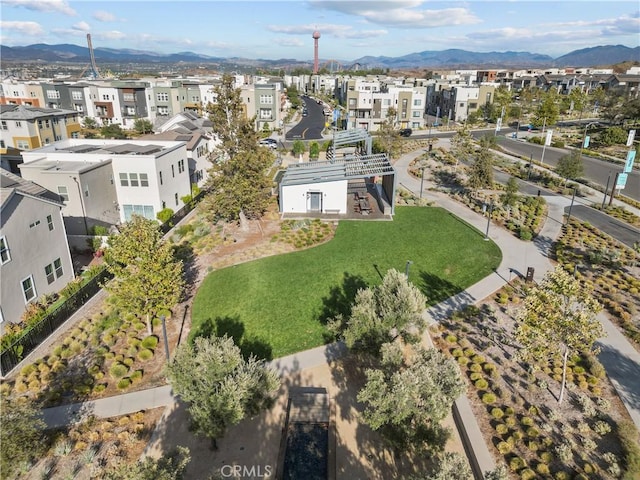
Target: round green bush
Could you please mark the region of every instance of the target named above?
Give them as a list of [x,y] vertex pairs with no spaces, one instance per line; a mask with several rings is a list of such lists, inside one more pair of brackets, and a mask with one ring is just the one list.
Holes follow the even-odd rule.
[[457,337],[454,335],[450,334],[446,336],[445,339],[448,343],[452,343],[453,344],[457,342]]
[[482,402],[486,404],[492,404],[496,402],[496,395],[492,393],[485,393],[482,397]]
[[508,428],[505,424],[501,423],[500,423],[495,426],[496,433],[498,433],[499,435],[503,435],[507,433],[509,429]]
[[469,377],[472,382],[474,382],[479,379],[483,378],[482,375],[482,373],[474,372],[470,374]]
[[463,356],[463,350],[460,348],[454,348],[451,353],[453,357],[457,358]]
[[554,476],[555,480],[570,480],[571,477],[569,473],[565,471],[558,471],[560,472],[556,472]]
[[532,438],[537,438],[540,434],[539,430],[535,427],[531,427],[526,430],[527,435]]
[[505,414],[508,415],[514,415],[515,411],[513,408],[514,407],[506,407],[505,410]]
[[472,357],[472,361],[475,363],[480,364],[484,364],[486,360],[485,361],[485,357],[481,355],[475,355]]
[[469,363],[470,361],[470,359],[464,356],[462,356],[457,358],[457,362],[461,365],[465,365]]
[[155,349],[157,345],[159,340],[157,336],[153,335],[149,335],[151,336],[148,336],[143,339],[141,344],[143,348],[150,349]]
[[141,341],[139,338],[135,337],[128,337],[127,340],[127,345],[130,346],[136,347],[140,345]]
[[482,367],[481,365],[477,363],[472,363],[474,364],[470,365],[469,370],[472,372],[482,372]]
[[526,465],[525,461],[520,457],[516,456],[509,461],[509,467],[511,471],[517,471],[525,467]]
[[104,392],[106,389],[106,384],[100,383],[102,384],[98,384],[93,387],[93,392],[97,394]]
[[110,367],[109,372],[110,376],[114,379],[119,379],[125,376],[129,371],[129,367],[126,365],[120,362],[114,362],[114,364]]
[[524,426],[532,426],[534,425],[534,421],[531,417],[523,416],[521,420],[521,424]]
[[141,349],[138,353],[138,358],[142,361],[147,361],[153,358],[154,354],[152,350],[146,349]]
[[133,381],[137,381],[142,379],[143,375],[143,371],[141,370],[135,370],[130,376],[129,378]]
[[508,443],[503,441],[503,442],[498,443],[497,448],[500,454],[505,455],[511,452],[512,450],[512,446]]
[[[483,379],[478,379],[480,380],[475,381],[474,386],[479,390],[483,390],[487,388],[488,387],[488,383],[487,380]],[[484,402],[484,398],[483,396],[483,400]]]
[[117,388],[121,390],[128,388],[131,384],[131,379],[129,378],[123,378],[119,380],[117,384]]
[[128,357],[123,360],[123,363],[129,367],[130,367],[135,363],[135,359],[131,357]]
[[526,469],[525,469],[521,472],[520,477],[523,480],[530,480],[536,478],[537,476],[536,472],[528,468]]
[[515,426],[517,422],[515,417],[511,416],[509,416],[505,418],[505,424],[510,427],[514,427]]
[[466,357],[473,357],[475,354],[474,350],[470,348],[465,348],[463,352]]
[[490,411],[492,417],[496,419],[501,419],[504,415],[503,409],[496,407]]

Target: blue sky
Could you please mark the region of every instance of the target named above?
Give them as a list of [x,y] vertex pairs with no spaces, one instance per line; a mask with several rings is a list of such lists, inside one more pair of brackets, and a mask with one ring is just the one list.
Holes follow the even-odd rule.
[[353,1],[331,0],[287,1],[214,1],[112,0],[108,2],[89,0],[1,0],[0,35],[2,45],[15,46],[42,43],[53,44],[68,43],[86,46],[86,34],[91,33],[94,47],[140,50],[167,53],[190,51],[212,56],[276,59],[285,58],[308,60],[313,59],[313,30],[320,31],[319,55],[322,60],[353,60],[366,55],[399,56],[420,51],[456,48],[480,52],[499,51],[525,51],[558,57],[574,50],[593,46],[619,44],[635,48],[640,42],[640,8],[637,0],[629,1],[498,1],[476,0],[464,2],[448,1],[442,2],[413,0]]

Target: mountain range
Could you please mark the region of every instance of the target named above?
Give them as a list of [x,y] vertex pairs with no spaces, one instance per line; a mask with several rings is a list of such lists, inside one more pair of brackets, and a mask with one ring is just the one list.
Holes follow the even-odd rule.
[[[621,45],[605,45],[576,50],[557,58],[529,52],[475,52],[457,49],[451,49],[440,51],[423,51],[397,57],[373,56],[366,56],[350,61],[337,61],[343,65],[359,64],[362,68],[387,68],[391,69],[414,68],[513,68],[536,67],[588,67],[607,66],[627,61],[640,62],[640,47],[631,48]],[[94,52],[97,63],[177,63],[250,65],[259,68],[280,68],[293,65],[312,65],[312,61],[301,61],[289,59],[276,60],[214,57],[190,52],[163,54],[147,51],[124,49],[96,48]],[[3,62],[45,62],[88,63],[90,59],[89,48],[70,44],[49,45],[45,44],[32,44],[34,45],[12,47],[0,45],[0,56]]]

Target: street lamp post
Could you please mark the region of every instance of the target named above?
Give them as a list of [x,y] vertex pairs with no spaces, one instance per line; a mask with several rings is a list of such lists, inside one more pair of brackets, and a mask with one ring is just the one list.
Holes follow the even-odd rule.
[[571,213],[574,202],[577,189],[577,187],[574,187],[574,189],[570,206],[569,207],[566,224],[568,225],[571,217]]
[[166,360],[169,361],[170,354],[169,350],[167,334],[166,329],[165,315],[161,315],[160,318],[162,323],[162,327],[164,342]]
[[589,122],[585,127],[581,146],[580,147],[580,156],[579,158],[581,162],[582,158],[583,149],[587,147],[585,145],[586,141],[588,128],[593,125],[597,125],[599,123],[597,122]]
[[413,262],[409,260],[407,260],[405,270],[405,276],[408,280],[409,276],[409,270],[410,266]]
[[421,174],[421,180],[420,197],[419,195],[420,200],[422,200],[423,192],[424,174],[424,171],[426,167],[427,166],[422,166],[421,168],[420,166]]

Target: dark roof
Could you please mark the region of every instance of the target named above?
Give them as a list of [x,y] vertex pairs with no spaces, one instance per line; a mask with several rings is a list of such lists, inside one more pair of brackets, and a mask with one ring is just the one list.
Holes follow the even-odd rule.
[[395,170],[391,164],[385,153],[360,156],[348,156],[339,160],[291,164],[287,169],[284,174],[281,181],[282,186],[339,181],[343,180],[365,178],[380,175],[390,175],[395,174]]
[[34,182],[26,180],[21,177],[1,168],[0,170],[0,197],[2,204],[16,191],[32,196],[41,198],[48,201],[53,201],[61,204],[59,195],[50,191]]

